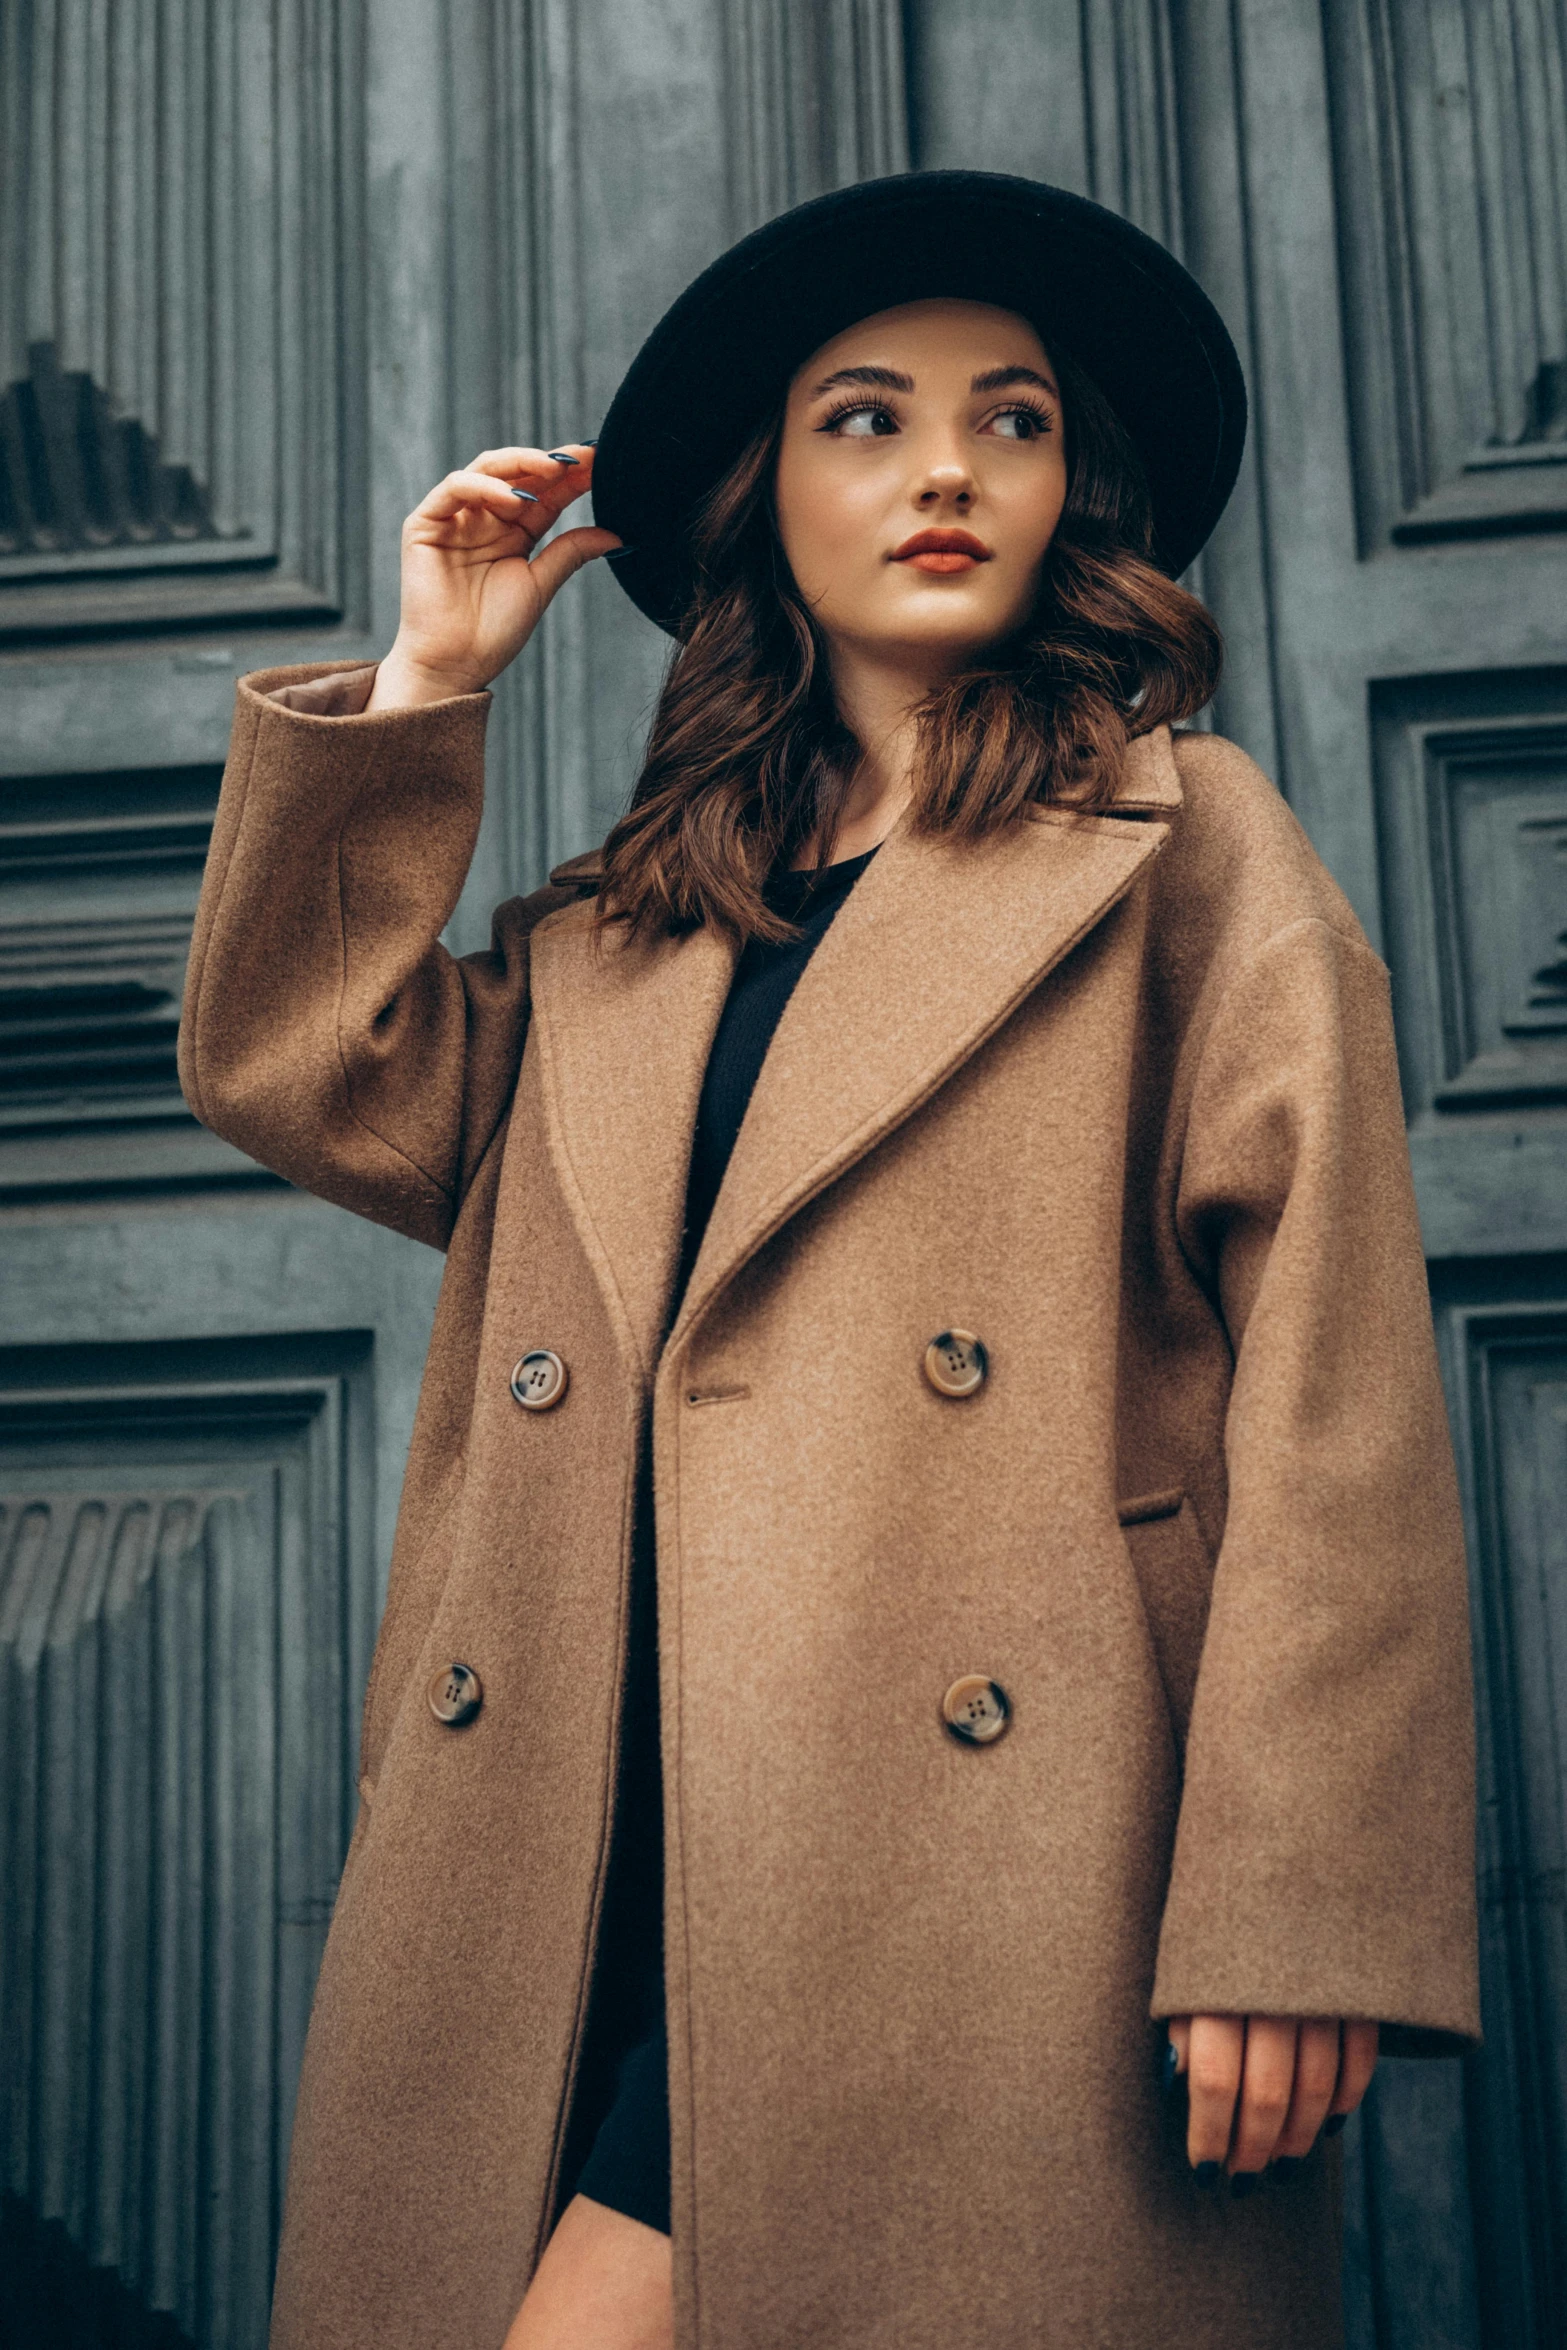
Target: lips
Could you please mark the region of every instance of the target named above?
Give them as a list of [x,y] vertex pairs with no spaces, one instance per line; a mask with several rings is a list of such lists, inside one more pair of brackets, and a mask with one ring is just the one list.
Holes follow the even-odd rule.
[[959,529],[928,529],[912,536],[894,551],[892,559],[935,575],[964,572],[991,558],[991,551],[972,533]]

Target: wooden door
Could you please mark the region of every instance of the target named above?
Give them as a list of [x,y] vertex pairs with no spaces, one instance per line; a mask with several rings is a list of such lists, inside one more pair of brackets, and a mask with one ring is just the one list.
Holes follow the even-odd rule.
[[[1198,574],[1231,651],[1215,721],[1276,775],[1392,966],[1411,1133],[1471,1532],[1481,1733],[1487,2047],[1469,2063],[1387,2066],[1349,2145],[1348,2317],[1354,2350],[1541,2350],[1562,2335],[1567,2224],[1567,1845],[1563,1825],[1567,1529],[1567,353],[1562,0],[616,0],[2,0],[0,15],[0,1825],[0,2266],[19,2343],[178,2342],[245,2350],[261,2343],[299,2037],[353,1799],[354,1724],[439,1261],[300,1197],[200,1132],[179,1103],[171,1058],[185,944],[238,673],[274,661],[375,655],[395,630],[397,526],[424,486],[487,443],[591,432],[642,333],[690,276],[745,227],[818,188],[919,163],[1016,169],[1094,193],[1181,251],[1232,323],[1256,417],[1241,488]],[[492,904],[601,834],[623,800],[665,649],[600,569],[574,585],[495,695],[486,822],[453,943],[481,943]]]

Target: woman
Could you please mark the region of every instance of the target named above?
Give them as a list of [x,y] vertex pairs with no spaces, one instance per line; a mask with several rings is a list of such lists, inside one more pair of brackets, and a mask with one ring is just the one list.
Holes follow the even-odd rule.
[[[1211,696],[1218,639],[1174,579],[1216,521],[1238,464],[1244,395],[1225,331],[1186,273],[1128,225],[1056,190],[977,174],[915,174],[802,206],[723,257],[654,330],[600,435],[595,526],[539,542],[595,471],[591,445],[489,451],[434,490],[405,526],[402,628],[378,666],[262,672],[244,682],[192,961],[181,1070],[196,1113],[295,1181],[449,1250],[364,1726],[362,1802],[319,1988],[298,2111],[273,2337],[278,2345],[908,2349],[978,2330],[1001,2345],[1322,2345],[1338,2339],[1333,2130],[1363,2095],[1378,2048],[1453,2050],[1477,2029],[1463,1559],[1380,963],[1274,790],[1233,746],[1172,728]],[[454,963],[440,946],[480,818],[485,694],[571,571],[599,554],[679,643],[631,808],[602,849],[497,913],[492,951]]]

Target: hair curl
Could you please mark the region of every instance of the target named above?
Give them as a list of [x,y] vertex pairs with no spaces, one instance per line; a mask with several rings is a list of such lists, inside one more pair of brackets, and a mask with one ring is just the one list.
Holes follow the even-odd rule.
[[[690,532],[696,585],[657,707],[631,805],[606,840],[597,919],[638,933],[679,932],[709,923],[740,939],[794,935],[762,902],[767,873],[813,841],[824,860],[862,751],[833,700],[825,640],[797,592],[778,537],[771,494],[785,406],[782,401],[697,512]],[[973,839],[1015,823],[1032,804],[1052,802],[1092,812],[1114,799],[1130,737],[1197,713],[1214,694],[1223,657],[1219,629],[1204,605],[1153,564],[1150,503],[1136,450],[1108,402],[1070,358],[1055,353],[1065,415],[1069,488],[1029,621],[981,663],[942,681],[919,706],[911,820],[917,830]]]

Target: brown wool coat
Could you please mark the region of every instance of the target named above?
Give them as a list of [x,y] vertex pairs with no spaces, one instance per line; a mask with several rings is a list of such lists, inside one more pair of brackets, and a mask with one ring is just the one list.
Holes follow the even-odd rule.
[[[976,2331],[1003,2350],[1320,2350],[1338,2340],[1334,2149],[1244,2204],[1203,2197],[1156,2089],[1157,2018],[1195,2009],[1377,2017],[1404,2048],[1449,2048],[1478,2029],[1464,1560],[1392,1051],[1386,974],[1279,796],[1240,750],[1202,734],[1141,740],[1113,815],[1039,814],[980,847],[893,833],[831,927],[778,1027],[676,1326],[659,1351],[699,1084],[733,959],[712,934],[596,952],[581,878],[498,911],[492,951],[454,962],[437,942],[473,853],[488,696],[386,715],[360,712],[371,675],[311,667],[244,680],[192,959],[181,1069],[196,1114],[293,1181],[449,1252],[364,1723],[362,1802],[322,1973],[298,2109],[273,2338],[276,2350],[453,2350],[500,2344],[549,2227],[606,1862],[636,1451],[651,1427],[658,1539],[677,2338],[684,2350],[935,2350]],[[965,1749],[941,1725],[943,1690],[969,1670],[999,1679],[1015,1711],[998,1743]],[[974,1399],[946,1401],[921,1376],[926,1340],[950,1324],[980,1333],[992,1368]],[[451,1658],[478,1668],[486,1700],[470,1728],[441,1727],[425,1688]],[[519,1411],[508,1374],[539,1343],[571,1368],[559,1409]]]

